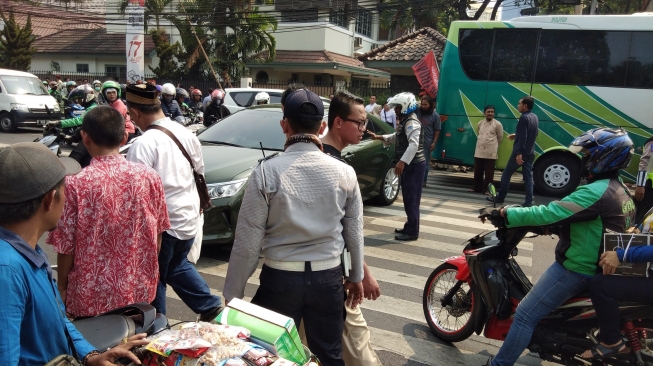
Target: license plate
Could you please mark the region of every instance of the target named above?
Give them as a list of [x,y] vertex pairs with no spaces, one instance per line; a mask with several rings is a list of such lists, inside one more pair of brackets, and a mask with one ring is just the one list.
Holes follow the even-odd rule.
[[44,125],[48,123],[50,121],[46,120],[38,120],[36,121],[37,125]]

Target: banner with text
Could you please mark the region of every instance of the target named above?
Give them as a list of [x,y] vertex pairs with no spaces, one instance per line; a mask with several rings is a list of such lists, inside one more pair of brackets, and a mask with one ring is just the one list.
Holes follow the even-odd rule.
[[433,98],[435,98],[437,94],[440,74],[436,59],[433,51],[429,51],[422,59],[412,66],[415,75],[422,88]]
[[145,69],[144,60],[145,39],[144,34],[144,7],[138,0],[134,1],[130,1],[127,9],[128,19],[128,23],[126,35],[127,79],[133,82],[140,80],[144,80]]

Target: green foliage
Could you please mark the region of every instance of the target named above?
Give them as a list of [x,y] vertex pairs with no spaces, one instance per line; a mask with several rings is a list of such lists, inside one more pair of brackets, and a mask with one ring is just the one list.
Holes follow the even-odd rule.
[[31,24],[31,16],[27,16],[27,22],[23,28],[15,21],[14,13],[11,9],[9,13],[9,19],[5,16],[4,12],[0,11],[0,16],[4,23],[4,27],[0,32],[0,66],[16,70],[29,71],[32,58],[37,49],[32,45],[36,38],[32,33]]
[[389,29],[398,33],[392,38],[398,38],[401,36],[424,27],[430,27],[435,29],[446,36],[451,21],[459,19],[456,8],[453,7],[453,2],[449,1],[437,0],[432,2],[408,0],[388,0],[381,5],[380,26],[384,29]]
[[169,79],[179,76],[179,67],[177,63],[176,58],[181,52],[179,43],[170,44],[169,39],[164,29],[152,29],[149,33],[152,37],[156,52],[159,59],[159,64],[157,67],[153,68],[149,65],[150,70],[160,79]]

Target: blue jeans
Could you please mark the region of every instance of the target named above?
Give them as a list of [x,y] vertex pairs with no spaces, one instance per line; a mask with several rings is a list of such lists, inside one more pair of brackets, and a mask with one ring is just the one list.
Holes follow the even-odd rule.
[[182,240],[164,232],[162,236],[161,248],[158,257],[160,277],[157,288],[156,296],[152,304],[159,313],[166,314],[166,284],[170,285],[175,292],[179,297],[190,309],[197,314],[204,314],[209,312],[217,307],[221,306],[221,298],[211,294],[208,286],[204,279],[200,276],[195,267],[188,261],[187,256],[192,246],[194,239]]
[[[529,155],[521,155],[524,161],[522,166],[522,174],[526,191],[524,205],[529,206],[533,204],[533,185],[532,168],[535,155],[531,154]],[[508,193],[508,191],[510,184],[510,180],[515,171],[521,166],[516,163],[516,155],[514,152],[510,157],[505,168],[502,173],[500,190],[496,198],[497,202],[503,202]]]
[[514,365],[517,360],[529,344],[534,330],[538,323],[552,311],[573,296],[588,289],[591,278],[586,276],[566,269],[559,262],[554,262],[544,273],[520,303],[517,308],[512,325],[502,346],[497,354],[491,362],[492,366]]
[[425,162],[414,162],[409,165],[405,165],[404,169],[401,175],[401,183],[402,195],[404,203],[404,207],[407,217],[407,221],[403,228],[406,234],[410,236],[419,236],[419,228],[420,214],[419,210],[422,192],[423,177],[426,164]]

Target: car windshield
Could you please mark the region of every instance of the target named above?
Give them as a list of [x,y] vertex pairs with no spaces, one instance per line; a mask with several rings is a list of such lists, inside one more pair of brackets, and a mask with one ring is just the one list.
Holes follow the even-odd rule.
[[198,137],[202,142],[235,146],[257,149],[261,149],[261,143],[265,149],[283,151],[286,138],[282,131],[279,123],[283,116],[279,107],[275,109],[269,108],[258,108],[254,109],[248,109],[240,111],[222,120],[201,133]]
[[27,94],[36,95],[48,95],[47,91],[40,80],[36,77],[14,76],[0,76],[0,78],[8,94],[14,94],[23,95]]

